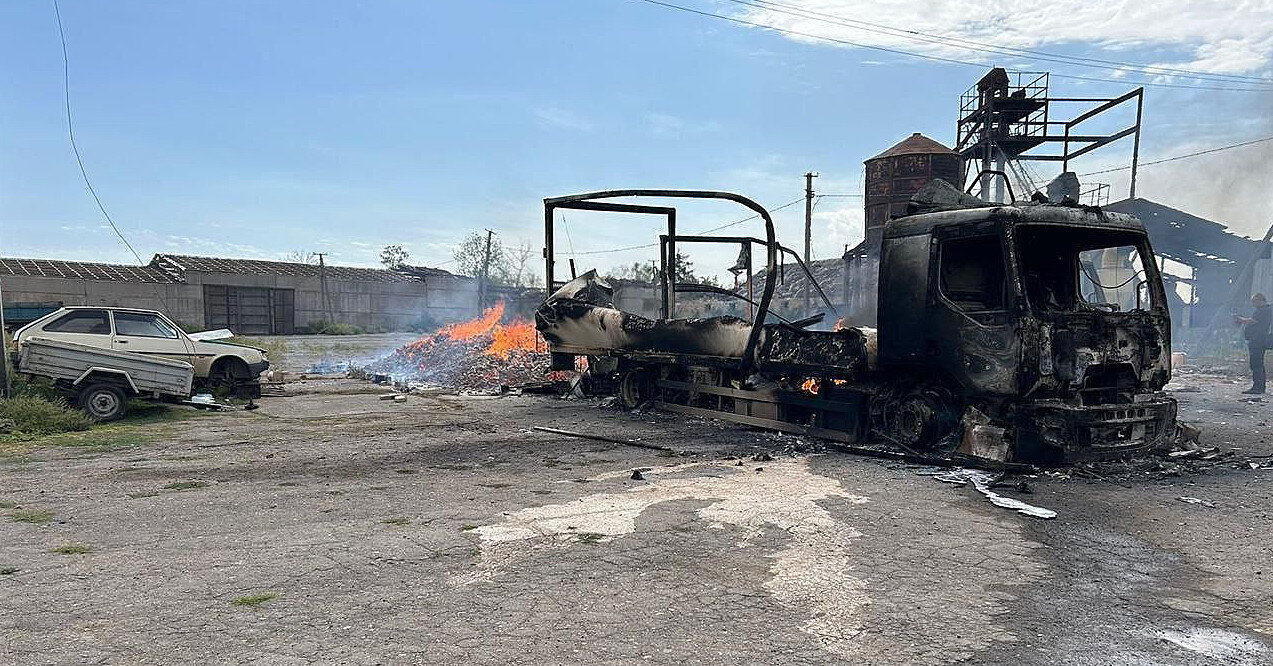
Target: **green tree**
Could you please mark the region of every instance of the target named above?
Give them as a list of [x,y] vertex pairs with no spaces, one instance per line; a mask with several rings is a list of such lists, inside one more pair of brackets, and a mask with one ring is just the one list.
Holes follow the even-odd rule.
[[403,266],[410,255],[401,245],[390,245],[385,247],[380,256],[381,262],[386,268],[393,269],[397,269]]
[[[468,235],[461,243],[455,252],[454,257],[457,264],[457,273],[473,277],[481,277],[485,263],[487,235],[479,232],[475,232]],[[496,237],[491,240],[490,257],[491,270],[489,274],[493,283],[500,277],[501,273],[500,267],[506,265],[505,253],[500,238]]]

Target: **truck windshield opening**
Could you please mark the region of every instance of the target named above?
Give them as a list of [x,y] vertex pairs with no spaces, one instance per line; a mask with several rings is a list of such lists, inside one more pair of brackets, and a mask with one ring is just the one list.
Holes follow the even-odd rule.
[[1132,232],[1095,230],[1041,226],[1019,228],[1017,235],[1017,254],[1025,295],[1031,309],[1037,312],[1090,310],[1117,311],[1145,310],[1157,305],[1155,292],[1149,286],[1142,257],[1144,244],[1142,236]]

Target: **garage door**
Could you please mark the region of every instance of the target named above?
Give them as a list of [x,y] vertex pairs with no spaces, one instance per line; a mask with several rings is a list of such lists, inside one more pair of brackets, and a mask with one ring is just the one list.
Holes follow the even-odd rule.
[[204,285],[205,323],[210,328],[229,328],[237,334],[248,335],[288,335],[294,333],[294,290],[220,285]]

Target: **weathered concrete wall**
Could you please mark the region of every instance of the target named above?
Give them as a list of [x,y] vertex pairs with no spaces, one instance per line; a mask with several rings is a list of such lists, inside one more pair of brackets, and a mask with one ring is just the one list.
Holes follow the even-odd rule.
[[[203,290],[205,284],[293,289],[295,294],[295,323],[298,329],[311,322],[327,318],[326,308],[322,305],[321,288],[316,278],[269,275],[218,274],[187,271],[185,283],[167,284],[78,280],[46,277],[6,276],[0,279],[4,303],[33,302],[60,302],[65,305],[97,305],[160,310],[182,325],[205,325]],[[427,277],[421,282],[327,281],[333,319],[338,323],[348,323],[372,330],[408,330],[426,317],[439,324],[476,317],[477,281],[469,278],[454,276]]]
[[203,321],[202,289],[186,284],[167,284],[79,280],[56,278],[17,276],[5,276],[0,279],[4,304],[24,302],[60,302],[64,305],[92,305],[141,308],[163,311],[178,322],[199,324]]
[[[477,280],[456,276],[427,277],[422,282],[356,281],[327,279],[327,293],[333,322],[356,325],[369,330],[408,330],[425,316],[439,323],[466,320],[477,315]],[[203,284],[293,289],[295,297],[295,324],[299,330],[312,322],[329,319],[327,309],[323,302],[321,283],[317,278],[275,275],[250,275],[185,271],[186,281],[202,293]]]

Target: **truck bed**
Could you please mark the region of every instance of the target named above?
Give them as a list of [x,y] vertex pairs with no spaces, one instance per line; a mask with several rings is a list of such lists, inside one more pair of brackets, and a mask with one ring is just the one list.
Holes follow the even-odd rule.
[[186,396],[190,394],[194,368],[188,363],[130,352],[113,350],[75,343],[35,337],[22,340],[17,366],[19,372],[46,377],[76,385],[95,370],[127,374],[126,380],[139,395],[163,395]]

